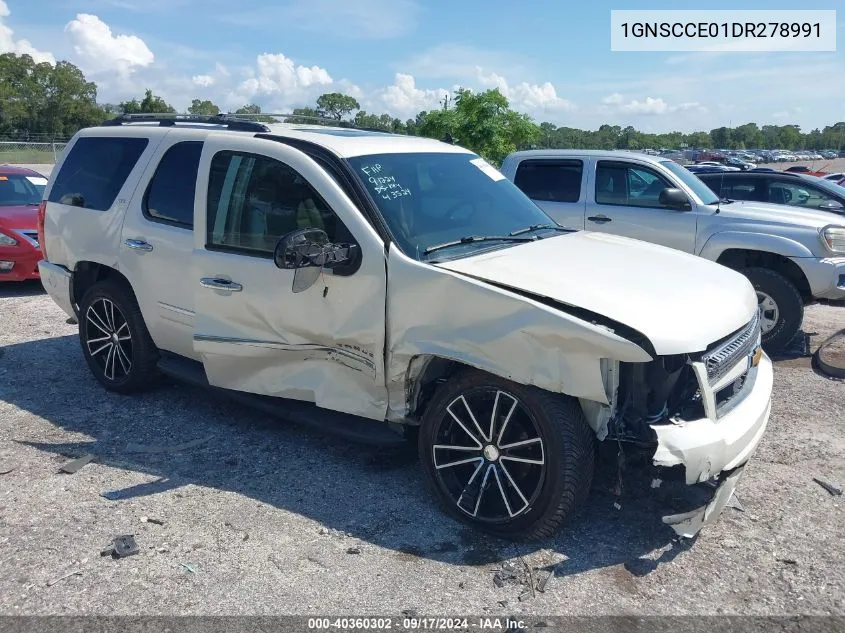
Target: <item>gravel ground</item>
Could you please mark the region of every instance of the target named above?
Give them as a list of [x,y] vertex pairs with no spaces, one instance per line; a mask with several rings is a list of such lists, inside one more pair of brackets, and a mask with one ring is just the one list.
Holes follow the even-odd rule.
[[[694,541],[676,542],[673,532],[661,524],[651,493],[629,488],[618,499],[610,493],[614,466],[602,462],[588,503],[556,538],[536,544],[517,546],[478,535],[445,516],[425,491],[413,450],[365,448],[271,419],[195,389],[166,383],[153,392],[131,398],[106,393],[89,374],[76,339],[76,328],[39,288],[33,285],[0,286],[0,473],[0,514],[0,614],[394,614],[410,609],[426,614],[571,614],[845,614],[845,556],[843,496],[832,496],[812,480],[813,476],[845,485],[845,383],[819,376],[802,353],[777,362],[775,400],[769,430],[737,490],[744,511],[730,508]],[[526,587],[512,580],[497,588],[492,577],[508,561],[521,568],[520,555],[529,568],[554,568],[544,593],[522,595]],[[822,305],[808,308],[804,327],[813,348],[845,324],[845,308]],[[99,556],[114,535],[135,534],[141,554],[118,560]],[[90,452],[98,458],[73,475],[57,473],[63,462]],[[178,446],[190,442],[194,445],[170,453],[138,452],[130,444]],[[121,491],[117,501],[101,496],[108,491]],[[160,519],[163,525],[142,521],[142,517]]]

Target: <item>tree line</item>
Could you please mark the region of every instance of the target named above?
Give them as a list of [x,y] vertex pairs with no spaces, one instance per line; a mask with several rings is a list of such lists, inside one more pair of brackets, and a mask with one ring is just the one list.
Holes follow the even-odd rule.
[[[353,97],[339,93],[322,94],[312,106],[295,109],[286,121],[325,124],[334,123],[394,133],[424,136],[453,142],[469,148],[497,164],[511,151],[530,148],[655,149],[711,148],[732,149],[845,149],[845,121],[803,133],[797,124],[759,126],[752,122],[732,128],[725,127],[689,133],[673,132],[655,134],[642,132],[631,126],[603,125],[597,130],[584,130],[545,122],[537,123],[527,115],[513,110],[506,97],[496,89],[479,92],[460,88],[444,100],[442,108],[422,112],[404,121],[390,115],[366,112]],[[0,137],[23,140],[68,138],[81,128],[97,124],[122,113],[176,113],[175,108],[148,89],[141,98],[115,104],[99,104],[96,84],[87,80],[79,68],[66,61],[36,64],[30,55],[0,54]],[[217,115],[222,110],[210,100],[194,99],[188,109],[190,114]],[[273,117],[261,117],[261,106],[246,104],[232,113],[256,115],[257,120],[274,121]]]

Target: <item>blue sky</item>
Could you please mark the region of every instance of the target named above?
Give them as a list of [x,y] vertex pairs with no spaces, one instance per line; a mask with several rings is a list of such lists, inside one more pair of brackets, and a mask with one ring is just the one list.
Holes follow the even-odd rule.
[[[519,110],[560,125],[594,128],[603,123],[630,125],[649,131],[694,130],[747,122],[799,124],[806,130],[845,119],[845,53],[828,53],[631,53],[610,51],[610,2],[542,2],[526,6],[501,0],[390,0],[251,0],[238,9],[232,0],[0,0],[0,52],[31,52],[45,60],[66,59],[78,65],[99,87],[101,102],[113,102],[141,95],[147,86],[181,109],[194,97],[209,98],[228,110],[253,101],[272,111],[310,104],[322,92],[340,91],[355,95],[365,110],[405,117],[436,106],[443,94],[459,85],[477,89],[499,87]],[[742,9],[795,9],[794,1],[744,2]],[[677,2],[641,2],[640,9],[678,9]],[[737,9],[736,3],[711,1],[706,9]],[[836,9],[839,2],[822,1],[801,8]],[[840,10],[838,34],[842,40],[845,12]]]

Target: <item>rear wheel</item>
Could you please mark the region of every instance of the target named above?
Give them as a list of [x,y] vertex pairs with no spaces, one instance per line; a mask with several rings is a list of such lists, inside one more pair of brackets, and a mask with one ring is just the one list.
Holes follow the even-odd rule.
[[419,434],[419,451],[426,477],[448,513],[478,529],[502,537],[535,539],[550,536],[573,512],[578,501],[585,497],[592,481],[595,439],[576,400],[467,369],[441,386],[426,409]]
[[796,286],[779,272],[765,268],[753,267],[740,270],[753,285],[756,292],[761,314],[762,345],[767,351],[774,352],[781,350],[793,339],[800,329],[803,318],[803,300]]
[[129,393],[142,390],[151,384],[157,375],[156,368],[158,352],[150,336],[133,293],[126,284],[115,280],[108,279],[94,285],[86,292],[79,305],[79,333],[82,350],[89,367],[96,378],[106,389],[121,393]]

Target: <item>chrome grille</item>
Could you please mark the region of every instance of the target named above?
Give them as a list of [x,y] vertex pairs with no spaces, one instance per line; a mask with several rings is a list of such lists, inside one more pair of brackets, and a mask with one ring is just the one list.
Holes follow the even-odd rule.
[[715,348],[704,353],[701,360],[705,365],[709,382],[712,384],[716,382],[730,370],[739,360],[752,352],[760,334],[760,314],[757,310],[753,319],[737,333],[726,341],[718,344]]

